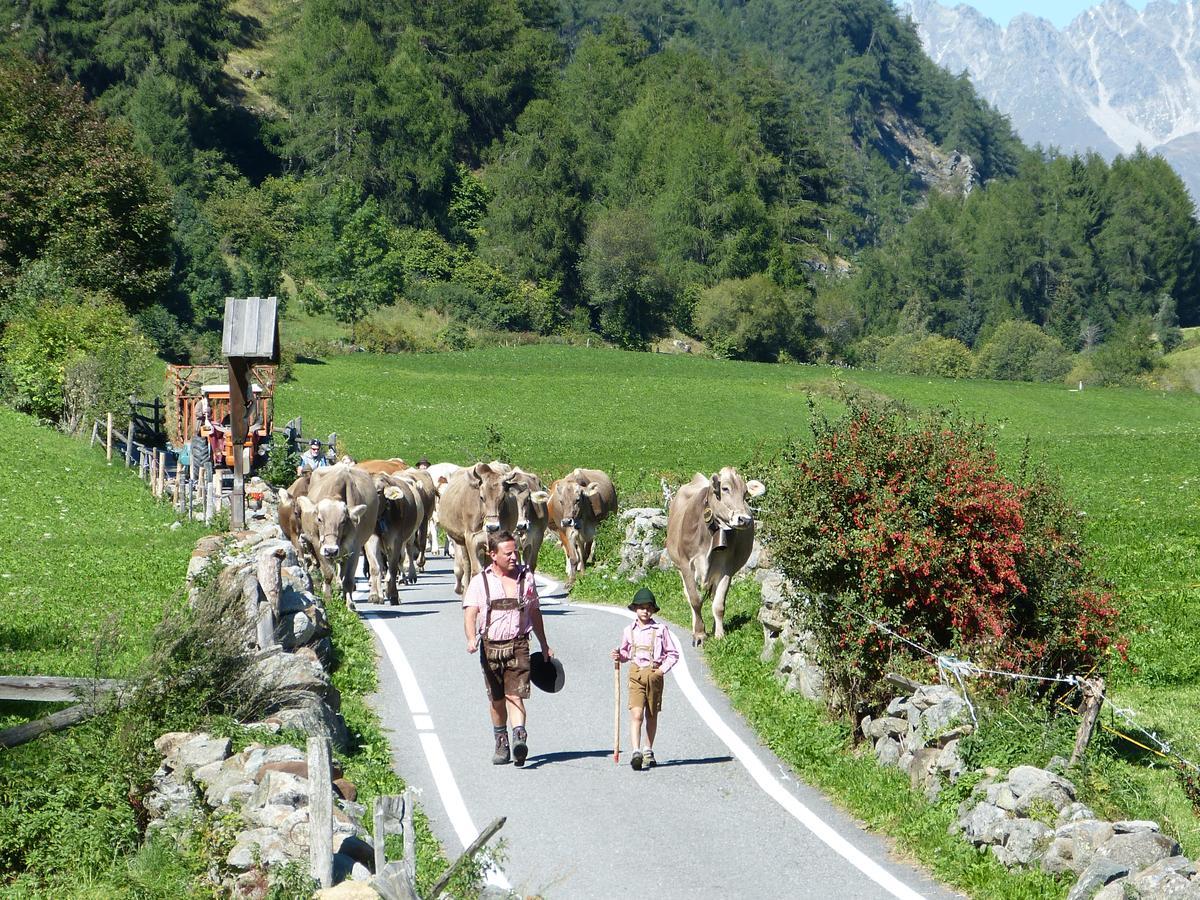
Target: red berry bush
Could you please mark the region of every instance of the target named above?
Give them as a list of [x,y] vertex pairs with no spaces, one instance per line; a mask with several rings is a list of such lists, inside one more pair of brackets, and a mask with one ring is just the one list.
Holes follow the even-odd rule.
[[801,589],[793,609],[803,627],[812,633],[817,660],[824,668],[837,706],[855,715],[890,694],[882,676],[889,670],[927,678],[935,664],[923,653],[872,624],[881,623],[915,644],[997,670],[1038,675],[1083,674],[1103,659],[1115,640],[1116,612],[1112,597],[1088,569],[1076,515],[1055,485],[1039,473],[1013,482],[1000,471],[988,427],[946,414],[853,402],[846,418],[832,423],[813,413],[815,447],[794,445],[784,453],[782,471],[775,476],[765,523],[766,538],[783,573]]

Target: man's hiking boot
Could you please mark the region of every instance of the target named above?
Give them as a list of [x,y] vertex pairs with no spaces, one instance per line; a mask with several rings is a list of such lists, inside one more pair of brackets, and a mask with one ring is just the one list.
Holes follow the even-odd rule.
[[516,726],[513,731],[513,742],[512,749],[513,759],[515,766],[519,767],[523,766],[527,758],[528,753],[527,742],[527,733],[525,728],[521,726]]
[[646,749],[642,755],[642,768],[649,769],[656,766],[656,760],[652,749]]
[[495,734],[495,750],[491,761],[495,765],[501,765],[508,764],[510,760],[510,750],[507,732]]
[[636,771],[640,771],[643,767],[643,753],[639,750],[633,752],[631,759],[631,767]]

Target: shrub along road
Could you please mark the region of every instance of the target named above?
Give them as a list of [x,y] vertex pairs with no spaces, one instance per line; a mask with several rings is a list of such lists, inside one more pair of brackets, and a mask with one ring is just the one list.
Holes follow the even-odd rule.
[[[380,645],[380,687],[376,706],[390,734],[395,766],[422,795],[422,805],[451,857],[495,817],[505,816],[503,860],[488,880],[524,895],[607,898],[628,889],[663,897],[788,896],[836,898],[956,896],[913,868],[890,858],[884,840],[866,833],[806,785],[760,743],[710,681],[702,657],[685,646],[684,660],[668,678],[654,770],[638,773],[629,768],[630,748],[623,747],[620,766],[612,760],[613,680],[608,650],[617,645],[624,622],[619,608],[573,604],[551,595],[544,602],[548,640],[568,672],[564,691],[551,695],[534,690],[529,706],[530,757],[524,768],[491,765],[492,738],[477,657],[466,654],[460,601],[453,592],[449,561],[433,558],[417,586],[403,588],[400,607],[359,604]],[[622,709],[622,743],[628,745],[627,713]]]

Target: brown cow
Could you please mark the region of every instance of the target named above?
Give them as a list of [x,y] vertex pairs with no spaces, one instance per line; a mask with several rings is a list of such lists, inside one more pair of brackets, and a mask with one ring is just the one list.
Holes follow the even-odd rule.
[[578,574],[591,561],[598,524],[617,511],[617,497],[614,485],[608,475],[600,470],[577,468],[566,476],[553,482],[550,490],[549,513],[550,526],[557,534],[563,546],[567,564],[567,588],[572,587]]
[[441,552],[444,542],[444,552],[447,557],[450,553],[449,538],[439,542],[438,529],[438,516],[437,507],[440,503],[440,499],[451,478],[463,469],[454,463],[443,462],[432,465],[426,470],[433,480],[438,497],[438,502],[435,506],[435,511],[429,523],[429,552]]
[[373,475],[380,474],[395,474],[410,469],[409,465],[401,458],[365,460],[353,464]]
[[426,470],[415,468],[407,468],[395,476],[406,480],[413,486],[421,501],[420,518],[414,532],[409,552],[417,569],[423,572],[426,564],[426,548],[430,525],[435,513],[438,494],[434,480]]
[[[386,572],[386,600],[393,605],[400,603],[396,580],[404,571],[406,552],[410,550],[418,524],[424,518],[424,504],[416,487],[406,477],[376,473],[373,480],[379,499],[379,512],[375,528],[366,543],[366,557],[369,568],[370,602],[381,602],[383,595],[381,588],[382,575]],[[404,579],[406,583],[416,582],[415,567],[411,567]]]
[[707,635],[701,612],[701,591],[711,597],[716,638],[724,637],[723,621],[725,601],[732,576],[744,566],[752,550],[755,528],[754,517],[746,502],[747,498],[761,496],[767,488],[759,481],[745,482],[734,467],[725,467],[710,477],[697,473],[690,482],[680,487],[669,507],[666,550],[679,570],[692,612],[693,646],[701,645]]
[[486,533],[502,530],[513,531],[517,518],[516,502],[506,480],[512,470],[485,463],[479,463],[455,474],[443,490],[439,510],[439,524],[455,545],[455,592],[461,594],[475,573],[486,565]]
[[284,535],[291,543],[302,560],[307,553],[315,558],[315,550],[304,541],[298,497],[308,494],[310,473],[306,472],[295,480],[288,488],[279,490],[279,504],[278,511],[279,523]]
[[350,465],[340,464],[311,472],[308,493],[296,499],[300,507],[303,537],[315,548],[327,591],[333,580],[337,564],[341,563],[341,586],[349,608],[354,609],[352,598],[358,557],[375,528],[379,507],[379,498],[372,477],[367,473]]
[[505,481],[516,503],[517,513],[513,534],[517,538],[523,561],[531,571],[535,571],[548,522],[548,508],[549,494],[544,489],[541,481],[536,475],[514,468]]

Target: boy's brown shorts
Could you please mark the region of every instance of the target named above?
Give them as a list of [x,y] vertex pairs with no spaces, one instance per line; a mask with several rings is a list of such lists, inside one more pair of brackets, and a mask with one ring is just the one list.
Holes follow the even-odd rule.
[[530,695],[530,658],[528,635],[507,641],[496,642],[483,640],[481,644],[480,657],[486,689],[490,700],[495,701],[502,699],[507,695],[527,699]]
[[630,663],[628,684],[629,700],[629,709],[636,709],[645,707],[652,716],[661,711],[662,703],[664,676],[660,670],[649,667],[641,667],[634,663]]

